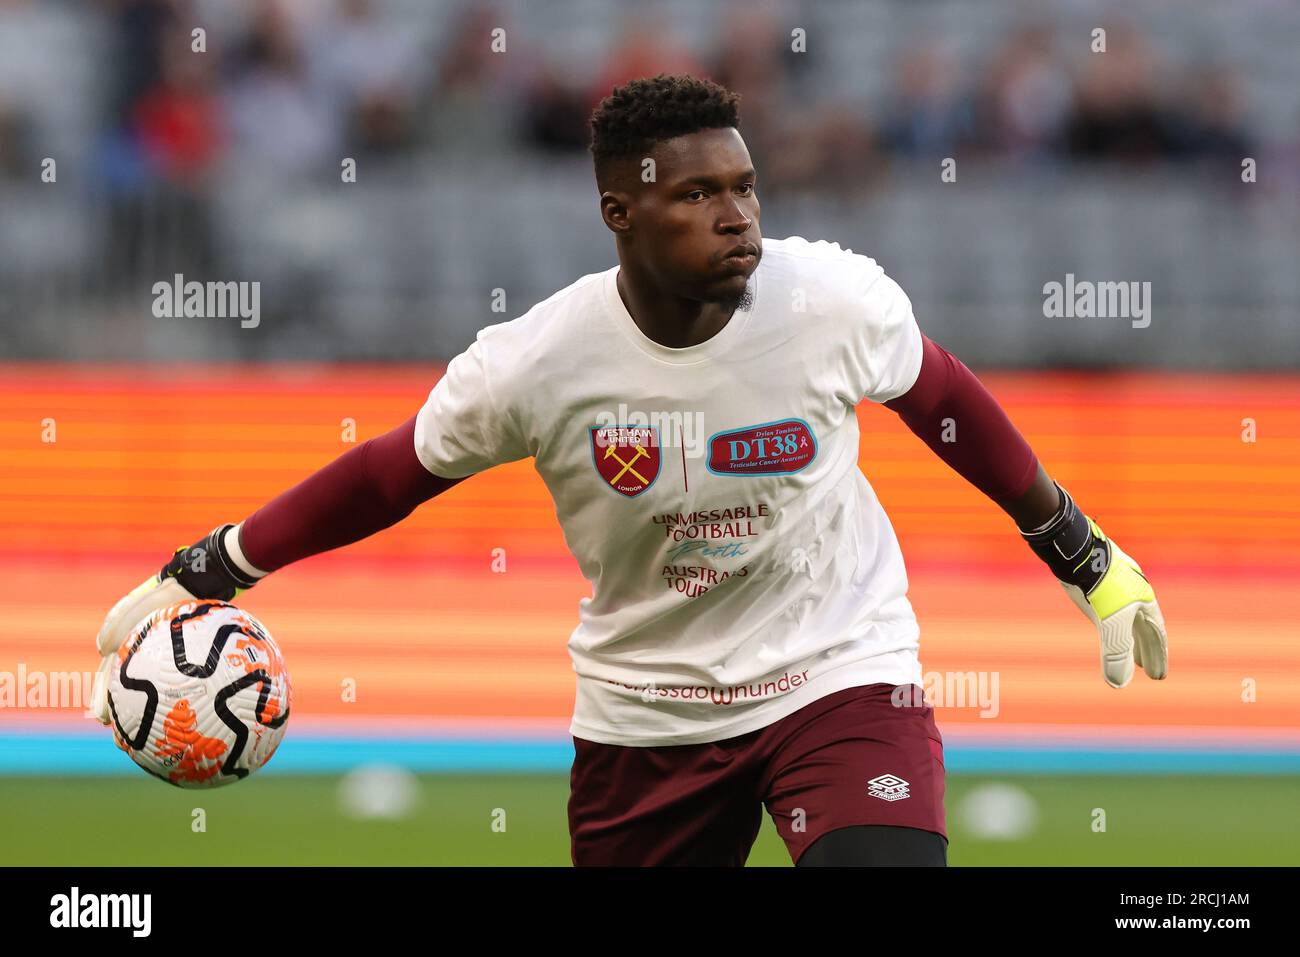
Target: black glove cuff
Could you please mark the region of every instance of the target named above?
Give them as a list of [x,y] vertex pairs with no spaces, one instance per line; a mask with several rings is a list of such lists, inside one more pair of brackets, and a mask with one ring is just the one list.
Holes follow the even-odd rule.
[[1031,532],[1020,531],[1031,548],[1049,567],[1058,580],[1081,588],[1086,596],[1097,585],[1108,570],[1111,556],[1109,542],[1094,535],[1086,515],[1079,510],[1067,492],[1057,484],[1061,499],[1061,505],[1057,513],[1047,524]]
[[229,601],[233,599],[237,591],[251,588],[258,581],[242,572],[231,558],[223,542],[227,530],[235,526],[230,522],[216,528],[204,538],[191,547],[177,549],[172,558],[159,572],[160,580],[172,577],[197,598]]

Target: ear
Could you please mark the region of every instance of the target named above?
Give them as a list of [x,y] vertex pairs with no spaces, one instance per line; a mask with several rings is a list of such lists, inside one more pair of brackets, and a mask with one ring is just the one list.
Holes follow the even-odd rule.
[[630,205],[622,192],[606,191],[601,194],[600,205],[602,218],[609,229],[617,235],[627,235],[631,229],[631,216]]

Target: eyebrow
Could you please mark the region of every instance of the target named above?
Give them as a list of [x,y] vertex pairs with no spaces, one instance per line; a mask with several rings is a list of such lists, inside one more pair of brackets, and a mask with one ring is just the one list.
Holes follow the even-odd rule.
[[[684,176],[670,185],[673,190],[681,189],[690,184],[700,184],[710,186],[717,186],[722,182],[718,177],[706,174]],[[757,179],[757,173],[752,167],[735,174],[737,179]]]

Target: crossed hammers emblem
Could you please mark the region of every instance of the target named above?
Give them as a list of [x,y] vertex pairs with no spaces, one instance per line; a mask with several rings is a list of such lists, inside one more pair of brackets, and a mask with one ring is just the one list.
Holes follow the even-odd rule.
[[649,481],[633,467],[642,457],[648,457],[649,453],[643,446],[639,445],[634,447],[636,454],[628,461],[623,460],[617,453],[617,447],[611,444],[607,446],[604,456],[605,460],[612,457],[622,466],[621,471],[610,480],[610,485],[616,485],[623,475],[630,472],[643,483],[648,485]]

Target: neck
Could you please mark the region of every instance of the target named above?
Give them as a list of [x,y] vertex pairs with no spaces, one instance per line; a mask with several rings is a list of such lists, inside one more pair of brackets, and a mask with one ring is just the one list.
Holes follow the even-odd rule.
[[637,277],[623,265],[617,274],[616,283],[620,297],[636,325],[647,338],[668,348],[686,348],[708,341],[725,327],[737,307],[737,303],[706,302],[665,294],[650,282]]

